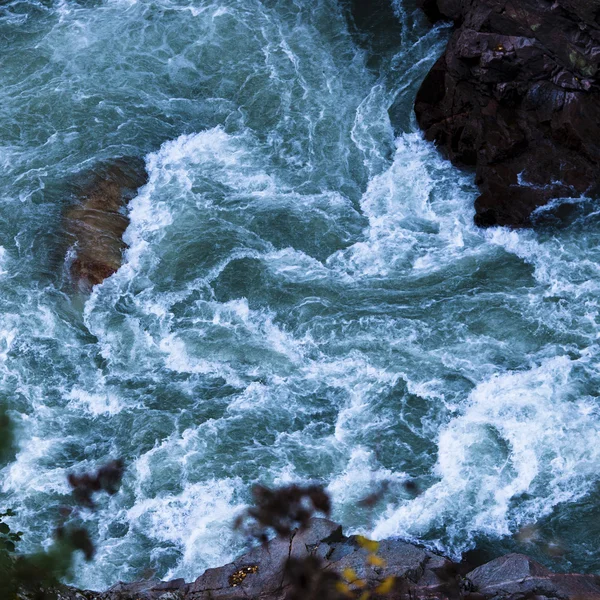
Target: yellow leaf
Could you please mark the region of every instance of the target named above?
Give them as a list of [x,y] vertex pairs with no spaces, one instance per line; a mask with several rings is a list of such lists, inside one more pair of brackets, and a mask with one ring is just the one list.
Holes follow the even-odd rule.
[[377,587],[375,591],[379,594],[386,594],[390,592],[394,586],[395,582],[395,577],[388,577]]
[[392,591],[393,586],[394,588],[394,583],[396,583],[396,577],[386,577],[374,590],[379,594],[387,594]]
[[368,600],[370,596],[370,594],[368,591],[364,591],[359,598],[359,600]]
[[355,587],[362,588],[366,587],[367,584],[365,580],[361,579],[358,579],[352,582]]
[[361,547],[372,553],[377,552],[380,544],[376,541],[371,540],[363,536],[359,535],[356,538],[358,544]]
[[351,567],[346,567],[342,572],[342,576],[347,582],[352,583],[358,579],[358,575],[357,575],[355,570],[350,568]]
[[386,565],[386,561],[382,558],[374,554],[369,554],[367,558],[367,563],[374,566],[379,567],[383,567]]
[[335,586],[337,591],[348,596],[352,596],[352,592],[347,584],[341,581],[337,581]]

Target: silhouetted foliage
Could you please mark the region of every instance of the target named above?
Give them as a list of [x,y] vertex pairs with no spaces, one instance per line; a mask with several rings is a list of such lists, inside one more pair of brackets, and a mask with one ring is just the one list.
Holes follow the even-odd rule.
[[71,547],[73,551],[80,550],[84,555],[86,561],[91,561],[95,554],[95,548],[86,529],[82,528],[72,528],[58,527],[55,532],[55,536],[58,542],[65,544]]
[[404,482],[404,486],[406,490],[414,496],[420,495],[420,491],[419,487],[415,481],[411,480],[408,480]]
[[8,552],[16,552],[16,545],[22,538],[22,532],[13,532],[8,524],[3,520],[6,518],[16,516],[15,510],[9,509],[2,513],[0,513],[0,550],[4,550]]
[[73,489],[73,495],[76,501],[82,506],[94,509],[93,494],[102,491],[104,491],[110,495],[114,495],[119,489],[124,471],[124,464],[122,460],[113,460],[102,467],[95,473],[85,473],[80,475],[72,474],[68,474],[68,481]]
[[[48,550],[29,555],[19,555],[17,545],[21,540],[23,532],[13,532],[5,519],[16,516],[15,510],[10,509],[0,514],[0,600],[15,600],[19,591],[26,591],[29,597],[39,600],[53,600],[57,595],[54,590],[59,584],[60,579],[68,575],[72,567],[74,552],[81,551],[88,562],[94,557],[95,549],[87,531],[83,528],[69,525],[61,524],[55,530],[53,544]],[[68,476],[76,503],[86,508],[94,508],[93,494],[103,491],[112,495],[118,491],[124,471],[123,461],[114,460],[102,467],[95,473]],[[0,461],[12,452],[13,439],[11,422],[5,412],[0,412]],[[66,518],[73,514],[73,509],[65,507],[61,509],[61,517]]]
[[[18,555],[17,548],[23,532],[13,532],[5,519],[15,516],[15,512],[10,509],[0,515],[0,600],[14,600],[19,591],[26,591],[28,596],[37,600],[55,600],[60,579],[70,575],[74,552],[82,552],[87,561],[92,560],[96,551],[86,529],[66,523],[77,512],[78,508],[62,507],[60,513],[62,522],[56,529],[52,546],[46,551],[28,555]],[[329,516],[331,512],[331,499],[322,486],[294,484],[275,489],[257,485],[253,489],[254,505],[248,508],[236,521],[235,526],[251,538],[265,544],[273,535],[289,539],[293,532],[307,528],[315,515]],[[354,570],[347,568],[340,574],[328,569],[320,557],[309,555],[303,558],[290,558],[285,565],[284,574],[287,586],[286,600],[363,600],[386,597],[396,586],[396,579],[390,576],[373,589],[367,589],[367,581],[359,578]],[[119,490],[124,471],[124,461],[114,459],[93,473],[69,474],[68,479],[76,505],[86,509],[95,509],[94,495],[101,492],[113,495]],[[379,543],[356,535],[356,543],[367,552],[364,563],[374,568],[385,566],[385,561],[377,555]],[[5,456],[12,451],[13,442],[11,422],[6,413],[0,411],[0,456]],[[385,482],[358,503],[362,508],[372,508],[382,499],[389,487]],[[241,583],[247,574],[245,570],[239,577]]]
[[235,527],[243,531],[249,536],[265,544],[273,532],[278,536],[288,536],[296,528],[304,529],[316,512],[329,517],[331,510],[331,500],[321,485],[315,485],[303,486],[291,485],[272,490],[266,487],[258,485],[253,488],[253,495],[255,506],[250,507],[236,520]]
[[[353,568],[346,568],[339,574],[326,568],[323,559],[314,555],[309,555],[303,558],[290,558],[287,562],[285,568],[285,576],[289,587],[286,596],[286,600],[373,600],[377,598],[387,598],[392,591],[397,587],[397,581],[395,577],[388,577],[372,589],[368,589],[368,583],[366,579],[361,579]],[[366,564],[379,567],[385,566],[385,560],[378,556],[379,543],[357,535],[357,543],[367,551]]]
[[362,499],[357,502],[358,506],[365,508],[372,508],[382,500],[389,488],[389,481],[383,481],[379,486],[379,488]]
[[286,600],[335,600],[348,597],[338,591],[336,586],[340,581],[340,577],[334,572],[325,570],[321,560],[313,555],[302,559],[291,559],[287,562],[285,571],[287,581],[289,582],[290,588],[286,596]]
[[[249,508],[236,520],[235,527],[241,530],[251,538],[266,544],[273,533],[280,538],[289,539],[294,532],[309,527],[311,519],[317,512],[329,517],[331,510],[331,499],[322,486],[314,485],[303,486],[290,485],[275,489],[270,489],[263,486],[255,486],[253,493],[255,505]],[[290,557],[284,567],[284,576],[287,586],[286,600],[364,600],[387,597],[396,585],[396,578],[388,577],[373,589],[367,589],[367,581],[360,578],[353,569],[347,568],[340,574],[327,568],[321,557],[310,554],[304,558]],[[374,567],[385,567],[385,560],[378,556],[379,543],[358,535],[355,542],[366,551],[365,564]],[[363,506],[370,507],[380,500],[388,489],[385,482],[379,489],[361,502]]]

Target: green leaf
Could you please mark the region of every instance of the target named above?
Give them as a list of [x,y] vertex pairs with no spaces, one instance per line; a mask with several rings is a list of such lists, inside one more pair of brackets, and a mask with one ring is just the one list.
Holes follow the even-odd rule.
[[10,552],[15,552],[16,548],[14,543],[12,541],[8,540],[4,540],[3,542],[6,549],[7,550]]
[[0,534],[9,534],[10,532],[10,528],[6,523],[0,522]]

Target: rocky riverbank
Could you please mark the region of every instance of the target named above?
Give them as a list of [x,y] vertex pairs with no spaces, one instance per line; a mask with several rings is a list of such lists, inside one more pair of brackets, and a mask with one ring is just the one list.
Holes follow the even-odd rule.
[[417,120],[427,139],[434,141],[455,165],[474,168],[481,194],[476,201],[476,223],[482,226],[503,225],[518,227],[530,225],[532,212],[556,198],[597,195],[600,187],[600,3],[596,0],[421,0],[421,4],[431,21],[453,20],[454,30],[445,52],[424,80],[415,102]]
[[[365,589],[374,589],[393,576],[396,584],[386,598],[413,600],[600,600],[600,577],[591,575],[557,574],[524,555],[509,554],[472,569],[402,540],[383,540],[377,550],[377,564],[369,560],[369,552],[356,536],[345,536],[337,523],[324,519],[313,519],[308,529],[294,532],[289,538],[273,540],[268,546],[254,548],[228,565],[208,570],[192,583],[178,580],[168,582],[146,581],[129,584],[120,583],[103,593],[81,591],[66,587],[58,591],[59,600],[238,600],[246,599],[283,600],[289,597],[291,583],[283,570],[289,559],[304,559],[310,556],[320,559],[320,569],[343,575],[351,570],[366,583]],[[319,597],[309,594],[306,600]]]

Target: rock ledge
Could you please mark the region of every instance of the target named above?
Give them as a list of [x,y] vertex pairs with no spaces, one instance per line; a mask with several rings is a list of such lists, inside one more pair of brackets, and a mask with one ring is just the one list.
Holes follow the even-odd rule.
[[59,600],[280,600],[284,600],[289,589],[283,573],[283,567],[289,558],[304,558],[311,555],[321,558],[324,569],[341,573],[350,567],[372,589],[390,576],[397,577],[397,585],[387,598],[401,600],[600,600],[600,577],[589,575],[556,574],[524,555],[510,554],[491,561],[465,574],[465,567],[415,545],[398,540],[385,540],[380,543],[378,554],[386,563],[376,567],[367,563],[367,551],[360,546],[355,536],[345,537],[340,525],[325,519],[313,519],[308,530],[294,532],[289,539],[275,539],[265,548],[258,546],[226,566],[208,570],[192,583],[186,583],[183,579],[168,582],[148,581],[126,584],[120,583],[103,593],[63,588],[58,593]]

